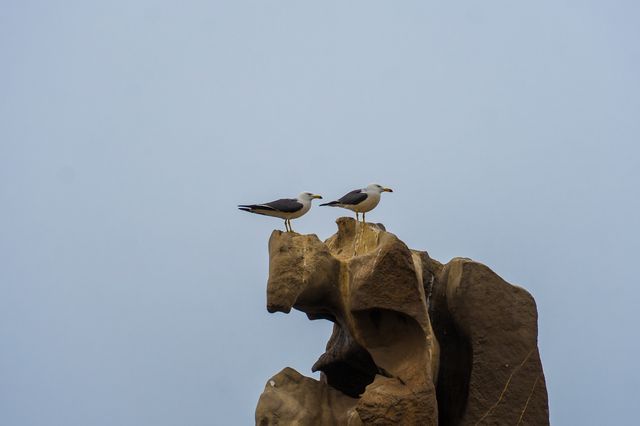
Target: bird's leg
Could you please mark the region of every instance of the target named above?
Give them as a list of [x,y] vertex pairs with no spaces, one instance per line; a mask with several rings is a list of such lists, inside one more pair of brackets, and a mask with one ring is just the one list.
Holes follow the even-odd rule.
[[365,228],[366,230],[366,225],[365,212],[363,212],[362,215],[362,226],[363,228],[362,233],[364,236]]
[[291,221],[289,218],[289,228],[291,232],[294,232],[292,228]]
[[356,232],[356,236],[355,251],[354,255],[358,255],[358,241],[362,242],[362,240],[364,237],[364,233],[366,226],[367,223],[364,218],[365,212],[362,212],[362,222],[360,222],[360,227],[361,229],[359,235],[357,231]]
[[288,224],[287,219],[284,219],[285,228],[285,232],[289,232]]
[[[358,253],[358,246],[359,246],[362,239],[362,233],[364,230],[364,228],[362,228],[363,223],[364,222],[360,221],[359,214],[360,213],[356,211],[356,228],[354,242],[354,255],[355,257]],[[360,225],[361,229],[362,229],[359,234],[358,232],[358,225]],[[362,213],[364,219],[364,212],[363,214]]]

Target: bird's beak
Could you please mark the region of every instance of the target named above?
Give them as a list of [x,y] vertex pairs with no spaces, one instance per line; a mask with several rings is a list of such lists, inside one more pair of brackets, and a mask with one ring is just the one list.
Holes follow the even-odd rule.
[[383,188],[383,192],[393,192],[393,190],[389,188]]
[[312,199],[322,199],[323,197],[321,195],[315,194],[313,196],[312,194]]

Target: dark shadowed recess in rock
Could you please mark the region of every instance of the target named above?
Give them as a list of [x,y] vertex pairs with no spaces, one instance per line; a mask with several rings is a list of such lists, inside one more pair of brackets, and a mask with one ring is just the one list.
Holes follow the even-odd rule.
[[[356,398],[365,392],[366,386],[374,381],[376,374],[389,376],[388,372],[381,366],[377,365],[369,352],[359,344],[353,338],[339,323],[335,323],[333,333],[327,345],[326,351],[313,366],[312,371],[321,371],[327,384],[349,396]],[[397,352],[393,354],[385,353],[382,358],[393,358],[397,361],[405,359],[412,353],[416,353],[415,349],[425,344],[424,334],[417,322],[410,317],[399,312],[383,309],[368,309],[352,313],[362,333],[361,337],[366,343],[374,348],[381,348],[385,352],[385,348],[396,348]]]
[[332,387],[351,397],[358,398],[365,390],[366,386],[373,382],[378,369],[369,353],[353,339],[341,325],[335,323],[333,333],[327,345],[327,350],[312,367],[312,371],[321,371],[324,376],[324,380]]
[[450,426],[459,425],[466,408],[468,398],[469,384],[472,366],[473,354],[469,339],[462,334],[455,325],[442,303],[433,303],[429,312],[432,325],[440,346],[440,361],[436,391],[436,395],[438,407],[439,426]]

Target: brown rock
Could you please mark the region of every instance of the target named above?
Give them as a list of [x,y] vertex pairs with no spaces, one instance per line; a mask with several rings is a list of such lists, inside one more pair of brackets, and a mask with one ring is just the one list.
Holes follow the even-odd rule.
[[333,257],[326,246],[314,235],[302,235],[290,232],[273,231],[269,243],[269,279],[267,287],[267,308],[269,312],[279,311],[288,313],[296,302],[299,306],[310,306],[305,312],[309,312],[316,308],[325,311],[324,305],[339,304],[339,284],[340,262]]
[[[328,425],[356,425],[360,424],[358,416],[354,410],[357,400],[349,397],[327,385],[316,380],[303,376],[292,368],[285,368],[268,381],[259,400],[255,416],[257,425],[263,426],[270,425]],[[350,423],[349,418],[353,419]]]
[[434,419],[433,402],[434,396],[430,388],[415,392],[396,378],[389,378],[377,376],[373,383],[369,386],[357,405],[356,410],[363,424],[368,425],[426,425],[425,420]]
[[270,312],[289,312],[292,307],[306,313],[310,319],[325,318],[335,323],[325,352],[313,366],[313,371],[321,371],[321,381],[303,377],[291,369],[285,369],[269,381],[256,409],[256,423],[262,425],[285,424],[315,425],[400,424],[432,425],[489,424],[548,424],[546,389],[536,345],[537,331],[535,302],[525,290],[506,283],[485,266],[468,260],[456,259],[444,266],[423,252],[413,251],[381,225],[356,226],[354,219],[339,218],[338,233],[323,243],[315,236],[274,231],[269,242],[269,279],[267,287],[267,307]]
[[438,381],[438,393],[440,412],[440,425],[508,424],[549,425],[546,386],[537,346],[537,313],[534,299],[526,290],[508,283],[484,265],[467,259],[455,258],[442,269],[434,286],[431,311],[435,329],[441,348],[441,366]]

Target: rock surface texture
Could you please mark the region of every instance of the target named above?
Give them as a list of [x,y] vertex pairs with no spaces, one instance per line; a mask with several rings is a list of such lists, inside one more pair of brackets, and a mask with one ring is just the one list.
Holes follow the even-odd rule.
[[256,425],[548,425],[548,405],[545,381],[537,347],[537,313],[534,300],[528,292],[503,280],[486,266],[468,259],[456,258],[444,265],[430,258],[427,253],[410,249],[380,224],[357,225],[352,218],[339,218],[338,232],[323,243],[316,236],[274,231],[269,242],[269,278],[267,288],[267,308],[269,312],[289,312],[292,308],[305,312],[310,319],[328,319],[335,327],[324,352],[311,369],[321,372],[319,381],[301,375],[293,369],[286,368],[268,380],[256,410]]

